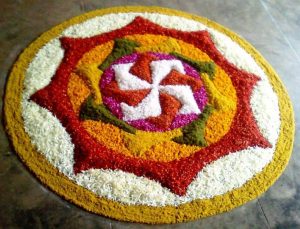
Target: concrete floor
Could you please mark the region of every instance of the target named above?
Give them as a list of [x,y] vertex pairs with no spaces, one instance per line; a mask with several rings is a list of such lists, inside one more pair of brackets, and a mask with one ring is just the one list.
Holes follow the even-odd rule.
[[93,0],[46,1],[42,0],[0,0],[0,92],[3,96],[5,80],[13,63],[21,51],[40,34],[55,25],[69,18],[94,9],[120,5],[155,5],[173,8],[204,16],[228,27],[245,38],[256,47],[271,64],[281,77],[289,93],[294,105],[297,129],[293,155],[287,169],[277,182],[261,197],[228,213],[188,223],[173,225],[158,225],[154,226],[124,223],[91,214],[70,204],[43,187],[24,167],[10,147],[2,126],[0,128],[0,228],[151,228],[275,228],[300,228],[300,179],[296,179],[300,176],[300,140],[299,136],[300,124],[300,101],[300,91],[298,87],[300,83],[300,15],[300,0],[253,0],[249,1],[237,0],[226,1],[208,0],[189,1],[185,0],[144,0],[140,1],[120,0],[101,1]]

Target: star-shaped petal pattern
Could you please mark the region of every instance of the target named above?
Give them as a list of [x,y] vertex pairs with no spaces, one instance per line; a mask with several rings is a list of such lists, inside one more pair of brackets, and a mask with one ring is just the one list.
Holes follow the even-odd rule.
[[[179,195],[185,195],[188,186],[203,167],[209,163],[232,152],[244,149],[248,147],[271,147],[270,143],[261,134],[254,119],[250,105],[250,98],[254,87],[260,79],[259,77],[239,69],[224,58],[221,54],[215,47],[211,39],[208,31],[186,32],[172,29],[164,28],[141,17],[136,17],[131,23],[120,29],[88,38],[69,38],[65,37],[61,38],[62,47],[65,49],[64,58],[52,79],[51,83],[31,96],[31,100],[53,113],[60,121],[70,135],[75,146],[74,155],[74,172],[79,173],[82,171],[90,169],[116,169],[132,173],[138,176],[143,176],[161,183],[161,185],[168,188],[175,193]],[[206,53],[211,59],[229,75],[236,90],[237,98],[237,110],[229,131],[220,141],[196,152],[191,156],[168,162],[160,162],[142,159],[127,157],[98,143],[83,127],[80,119],[77,114],[73,109],[67,94],[67,87],[71,72],[75,70],[78,62],[85,53],[97,46],[114,39],[135,34],[145,34],[162,35],[180,39],[190,44]],[[152,76],[153,84],[155,79]]]

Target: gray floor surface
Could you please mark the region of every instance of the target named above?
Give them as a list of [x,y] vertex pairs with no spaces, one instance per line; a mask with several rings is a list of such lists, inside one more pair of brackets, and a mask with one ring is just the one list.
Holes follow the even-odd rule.
[[[239,34],[255,46],[271,64],[281,77],[293,102],[296,118],[296,138],[293,154],[288,166],[278,181],[261,197],[227,213],[192,222],[172,225],[157,225],[153,226],[120,222],[91,214],[63,200],[42,186],[28,171],[19,160],[9,144],[1,124],[0,129],[0,228],[159,228],[285,228],[300,228],[300,141],[299,137],[300,123],[299,117],[300,109],[300,50],[300,0],[253,0],[249,1],[237,0],[224,1],[220,0],[200,0],[196,1],[180,0],[152,0],[130,1],[112,0],[108,1],[90,0],[49,1],[37,0],[0,0],[0,92],[2,97],[4,90],[5,82],[11,67],[19,53],[39,35],[53,26],[69,18],[94,9],[120,5],[155,5],[178,9],[206,17],[228,27]],[[3,104],[1,99],[0,103],[1,109]]]

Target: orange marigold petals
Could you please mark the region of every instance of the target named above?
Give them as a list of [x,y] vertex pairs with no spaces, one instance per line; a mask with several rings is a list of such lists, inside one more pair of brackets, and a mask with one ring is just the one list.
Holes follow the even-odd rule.
[[174,160],[178,160],[182,158],[185,158],[193,154],[201,149],[201,147],[197,146],[181,145],[172,141],[166,142],[168,141],[164,141],[159,144],[157,144],[151,148],[150,147],[147,151],[146,150],[142,156],[143,158],[147,158],[149,160],[153,160],[163,162],[169,162]]
[[208,94],[210,103],[212,104],[215,109],[221,110],[225,110],[229,109],[231,110],[235,108],[235,103],[231,99],[224,96],[215,86],[213,82],[213,81],[210,80],[208,75],[206,74],[202,74],[202,78],[205,83],[207,92]]
[[90,94],[90,90],[83,79],[75,73],[71,73],[70,78],[68,85],[68,89],[67,92],[74,111],[77,113],[75,114],[79,114],[80,108],[82,104]]
[[[182,134],[180,129],[175,130],[163,132],[150,132],[137,130],[135,135],[130,134],[128,133],[124,133],[124,145],[126,146],[133,156],[139,157],[147,159],[146,152],[148,151],[155,152],[154,155],[158,155],[165,154],[163,153],[165,152],[158,148],[157,147],[165,142],[170,142],[173,137],[179,136]],[[152,157],[153,160],[157,160],[156,156]],[[169,157],[169,160],[173,160],[173,158]]]
[[132,154],[123,143],[123,131],[117,127],[111,124],[107,124],[102,122],[90,120],[86,120],[82,122],[82,123],[84,127],[93,138],[97,140],[100,143],[105,145],[109,148],[117,151],[127,156],[133,156]]
[[100,92],[99,83],[101,76],[103,73],[102,71],[98,69],[98,64],[96,63],[92,63],[94,64],[87,65],[83,65],[76,69],[76,73],[79,75],[86,81],[88,86],[89,86],[92,93],[92,95],[96,104],[98,104],[102,103],[102,97]]
[[92,49],[88,52],[83,55],[83,56],[79,61],[77,65],[77,68],[81,68],[82,65],[86,65],[95,64],[93,63],[101,64],[105,59],[111,52],[113,49],[114,41],[109,41],[105,43],[97,46]]
[[168,38],[166,41],[153,45],[147,45],[136,48],[134,49],[138,52],[144,52],[148,51],[164,53],[180,52],[181,51],[181,47],[180,46],[176,40],[172,38]]

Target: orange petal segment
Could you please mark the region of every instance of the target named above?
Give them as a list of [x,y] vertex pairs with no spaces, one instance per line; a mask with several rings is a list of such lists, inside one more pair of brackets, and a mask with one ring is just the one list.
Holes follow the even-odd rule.
[[151,70],[150,63],[158,58],[148,53],[143,53],[131,68],[130,71],[130,73],[150,83],[152,83]]
[[175,70],[173,70],[161,81],[160,85],[186,85],[191,86],[192,90],[194,91],[198,91],[201,87],[203,85],[201,81],[200,80],[187,75],[181,73]]
[[108,86],[103,89],[103,93],[107,96],[109,97],[113,97],[119,102],[124,102],[131,106],[135,106],[139,104],[148,94],[150,91],[150,89],[134,90],[120,90],[116,81],[112,81]]
[[170,95],[165,93],[160,93],[160,104],[162,108],[162,114],[157,117],[152,117],[148,119],[151,123],[155,124],[155,125],[165,129],[166,128],[168,128],[172,123],[177,113],[181,107],[181,103],[177,99]]

